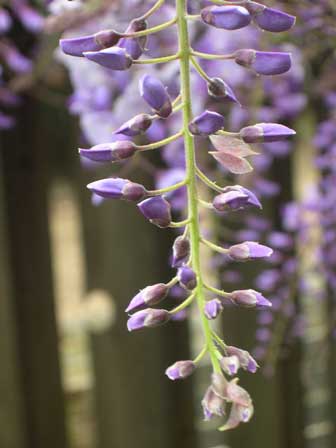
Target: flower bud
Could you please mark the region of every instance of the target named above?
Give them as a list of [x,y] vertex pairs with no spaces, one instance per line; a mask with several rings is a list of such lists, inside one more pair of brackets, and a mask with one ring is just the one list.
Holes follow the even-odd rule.
[[137,115],[125,123],[118,129],[115,132],[115,134],[121,134],[132,137],[142,134],[152,125],[153,121],[152,117],[150,115],[143,113]]
[[197,283],[197,280],[195,272],[189,267],[187,266],[181,266],[183,267],[179,268],[177,276],[180,283],[184,288],[188,290],[192,290],[196,287]]
[[87,188],[94,193],[105,198],[118,199],[123,199],[133,201],[137,201],[142,199],[147,193],[146,189],[141,185],[130,181],[126,179],[118,178],[108,178],[100,180],[91,183],[87,185]]
[[194,371],[196,368],[196,366],[194,362],[189,360],[185,360],[183,361],[179,361],[175,363],[166,369],[166,372],[165,372],[169,379],[174,380],[184,379],[191,375]]
[[205,394],[201,403],[203,408],[204,416],[204,420],[210,420],[214,415],[222,417],[225,413],[225,400],[219,396],[215,393],[212,386],[209,386]]
[[152,76],[148,75],[144,75],[140,80],[139,87],[141,96],[158,115],[163,118],[167,118],[171,114],[172,110],[172,106],[171,101],[166,89],[160,80]]
[[[130,55],[133,60],[137,60],[142,54],[145,48],[147,40],[147,36],[142,36],[137,38],[124,38],[120,40],[119,47],[124,48],[129,55]],[[134,19],[126,30],[126,34],[138,32],[147,29],[147,23],[145,19],[137,18],[139,19]]]
[[95,62],[107,68],[114,70],[120,71],[127,70],[132,64],[132,59],[125,49],[118,47],[113,47],[98,51],[86,51],[82,53],[86,58]]
[[207,302],[204,308],[204,313],[207,318],[207,319],[212,320],[216,318],[222,311],[223,310],[223,306],[222,302],[218,299],[214,299]]
[[247,241],[247,242],[242,243],[232,246],[228,250],[228,255],[236,261],[245,261],[253,259],[268,257],[272,255],[273,251],[272,249],[264,245],[262,245],[256,242]]
[[281,74],[286,72],[290,69],[291,65],[291,58],[290,53],[282,52],[267,52],[259,51],[252,49],[241,49],[243,50],[238,50],[234,53],[235,57],[235,62],[239,65],[249,68],[253,69],[257,73],[263,75],[274,75]]
[[206,110],[200,115],[194,118],[189,125],[189,130],[193,135],[197,135],[206,136],[215,133],[224,127],[224,120],[223,116],[218,113],[212,111]]
[[236,347],[232,346],[227,346],[226,348],[226,352],[230,357],[235,356],[239,359],[239,363],[242,368],[252,373],[255,373],[258,367],[257,363],[248,351],[240,349]]
[[262,306],[271,307],[272,305],[262,294],[252,289],[246,290],[239,290],[235,291],[230,294],[230,298],[235,304],[243,306],[248,307]]
[[240,365],[240,363],[238,357],[234,355],[230,356],[221,357],[220,362],[221,367],[225,373],[231,376],[236,375],[239,369]]
[[123,140],[125,141],[118,141],[110,143],[105,143],[96,145],[89,149],[79,149],[80,155],[90,160],[98,162],[116,162],[125,159],[129,158],[134,155],[138,147],[131,141]]
[[152,223],[162,228],[170,226],[171,220],[171,208],[170,204],[164,197],[160,196],[157,196],[146,199],[137,205],[138,206],[142,214]]
[[226,98],[231,101],[235,102],[239,104],[239,102],[230,86],[223,80],[220,78],[216,77],[211,79],[208,83],[208,91],[209,95],[215,98]]
[[135,313],[128,319],[127,323],[127,327],[129,331],[138,330],[147,327],[155,327],[164,324],[170,320],[170,314],[167,310],[161,309],[155,309],[147,308],[147,309],[139,311]]
[[184,237],[183,235],[176,238],[173,245],[173,250],[172,267],[176,268],[181,266],[188,261],[190,254],[190,243],[189,239],[185,236]]
[[246,3],[246,7],[252,16],[254,20],[261,29],[272,32],[280,32],[287,31],[293,27],[296,20],[295,16],[293,16],[276,9],[270,8],[255,2],[250,1]]
[[252,191],[238,185],[237,185],[224,188],[222,193],[216,196],[213,201],[213,205],[215,209],[221,212],[226,211],[234,211],[243,209],[248,208],[253,206],[261,209],[262,207],[259,201]]
[[246,423],[252,418],[254,411],[252,400],[247,406],[242,406],[238,404],[234,403],[231,407],[229,418],[225,424],[219,428],[218,427],[219,431],[224,431],[236,428],[241,422]]
[[83,57],[83,52],[94,52],[102,50],[102,49],[114,46],[119,40],[121,36],[120,34],[113,30],[104,30],[92,35],[75,38],[60,39],[60,46],[63,52],[66,54],[79,57]]
[[228,30],[234,30],[242,28],[246,26],[250,23],[252,18],[246,8],[239,6],[211,6],[204,8],[201,12],[201,17],[204,22],[212,26]]
[[254,125],[245,127],[240,130],[240,137],[244,142],[248,143],[271,142],[280,141],[285,139],[296,134],[294,130],[283,125],[275,123],[259,123]]
[[233,379],[227,383],[226,392],[226,397],[229,402],[235,403],[242,406],[249,406],[250,402],[252,401],[250,396],[246,390],[237,384],[238,380],[239,379]]
[[160,302],[166,297],[169,290],[166,284],[160,283],[154,285],[148,286],[139,292],[131,301],[125,311],[126,312],[132,312],[137,310],[145,306],[151,306],[155,305]]

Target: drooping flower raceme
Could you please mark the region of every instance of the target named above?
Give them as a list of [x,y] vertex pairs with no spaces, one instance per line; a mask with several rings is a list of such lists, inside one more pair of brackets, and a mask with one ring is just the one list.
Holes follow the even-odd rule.
[[[246,127],[237,132],[227,132],[225,118],[215,111],[207,110],[193,117],[193,95],[191,83],[191,69],[195,70],[206,84],[210,96],[237,101],[235,93],[221,78],[208,76],[199,63],[199,59],[236,63],[258,74],[275,75],[287,72],[291,65],[290,53],[261,51],[253,49],[240,49],[231,54],[204,53],[193,49],[189,21],[193,20],[218,29],[235,30],[248,26],[252,21],[265,30],[279,32],[292,28],[295,19],[289,15],[253,2],[246,2],[246,6],[228,4],[208,6],[193,15],[188,13],[186,0],[176,0],[174,17],[166,22],[150,27],[146,21],[165,4],[165,0],[158,0],[145,14],[132,20],[125,32],[108,30],[88,36],[61,40],[61,48],[72,56],[85,58],[116,73],[125,72],[133,66],[179,62],[180,88],[175,98],[170,96],[163,81],[150,72],[139,79],[139,94],[152,112],[138,114],[117,128],[115,133],[125,135],[126,140],[118,142],[102,142],[90,149],[80,149],[81,156],[96,161],[117,163],[140,153],[161,148],[169,143],[184,141],[184,174],[177,183],[151,191],[128,179],[113,177],[91,182],[87,187],[97,195],[107,199],[123,199],[137,203],[139,210],[148,221],[161,228],[177,228],[182,231],[173,244],[172,267],[178,270],[170,282],[147,286],[134,296],[126,310],[130,315],[126,326],[132,331],[164,324],[192,305],[197,306],[204,336],[204,346],[195,360],[180,360],[166,369],[166,375],[173,380],[183,379],[191,374],[205,355],[210,357],[213,371],[211,383],[202,402],[205,419],[224,415],[226,405],[232,406],[227,421],[220,429],[227,430],[249,420],[253,413],[252,399],[246,391],[237,384],[238,378],[226,379],[238,372],[240,367],[254,373],[258,366],[249,353],[236,347],[226,345],[222,338],[211,328],[210,321],[218,317],[228,302],[245,307],[268,307],[272,304],[259,292],[253,289],[225,291],[208,284],[202,271],[200,253],[200,245],[225,255],[235,262],[260,259],[271,256],[272,249],[253,241],[246,241],[227,248],[206,239],[200,223],[200,207],[205,206],[209,213],[227,213],[252,207],[261,208],[261,204],[253,192],[240,185],[221,187],[210,179],[197,165],[194,141],[195,136],[210,140],[216,151],[209,151],[215,160],[232,173],[243,174],[253,169],[247,158],[256,154],[248,143],[276,141],[292,136],[295,132],[285,126],[275,123],[260,123]],[[178,48],[175,53],[148,59],[142,56],[146,51],[146,37],[174,26],[177,30]],[[163,120],[175,120],[177,111],[182,111],[182,122],[177,133],[145,145],[134,143],[132,138],[149,131],[151,127]],[[171,195],[183,189],[187,194],[185,220],[175,222],[170,201]],[[168,296],[177,284],[186,292],[186,299],[173,309],[152,308]],[[205,202],[199,196],[199,181],[216,193],[212,203]]]

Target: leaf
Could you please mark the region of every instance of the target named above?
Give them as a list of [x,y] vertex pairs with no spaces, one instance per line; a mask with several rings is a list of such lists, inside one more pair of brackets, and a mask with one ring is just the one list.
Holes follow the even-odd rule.
[[252,150],[250,146],[241,140],[233,137],[221,135],[211,135],[210,139],[213,145],[217,151],[222,152],[228,153],[240,157],[244,157],[259,154]]
[[224,152],[220,151],[212,152],[209,153],[224,167],[234,174],[244,174],[253,171],[252,165],[246,160],[242,157],[238,157],[229,153]]

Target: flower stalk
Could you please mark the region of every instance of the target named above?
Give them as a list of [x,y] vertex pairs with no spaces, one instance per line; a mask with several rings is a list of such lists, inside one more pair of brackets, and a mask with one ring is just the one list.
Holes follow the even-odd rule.
[[188,30],[186,0],[176,0],[177,21],[179,41],[180,61],[181,90],[183,105],[183,123],[185,152],[187,185],[188,197],[188,215],[190,220],[189,229],[191,248],[191,263],[197,277],[197,284],[195,292],[207,349],[215,372],[220,372],[221,368],[216,355],[216,349],[211,334],[211,329],[208,321],[203,312],[205,304],[204,284],[201,270],[200,253],[200,232],[197,187],[197,173],[195,153],[194,139],[192,135],[189,131],[189,124],[192,120],[191,84],[190,77],[190,68],[191,54]]

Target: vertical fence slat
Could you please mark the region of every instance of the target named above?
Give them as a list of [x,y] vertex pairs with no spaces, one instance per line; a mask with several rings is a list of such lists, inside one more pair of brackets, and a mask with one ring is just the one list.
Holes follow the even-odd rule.
[[21,110],[18,119],[18,124],[14,131],[5,135],[3,141],[5,198],[6,212],[8,220],[8,243],[11,257],[10,266],[13,276],[12,286],[15,309],[15,315],[18,331],[19,357],[18,361],[21,374],[23,396],[28,436],[27,448],[66,448],[63,395],[61,386],[58,355],[58,344],[54,311],[48,229],[47,202],[48,155],[53,143],[49,138],[48,131],[56,124],[43,105],[29,99]]

